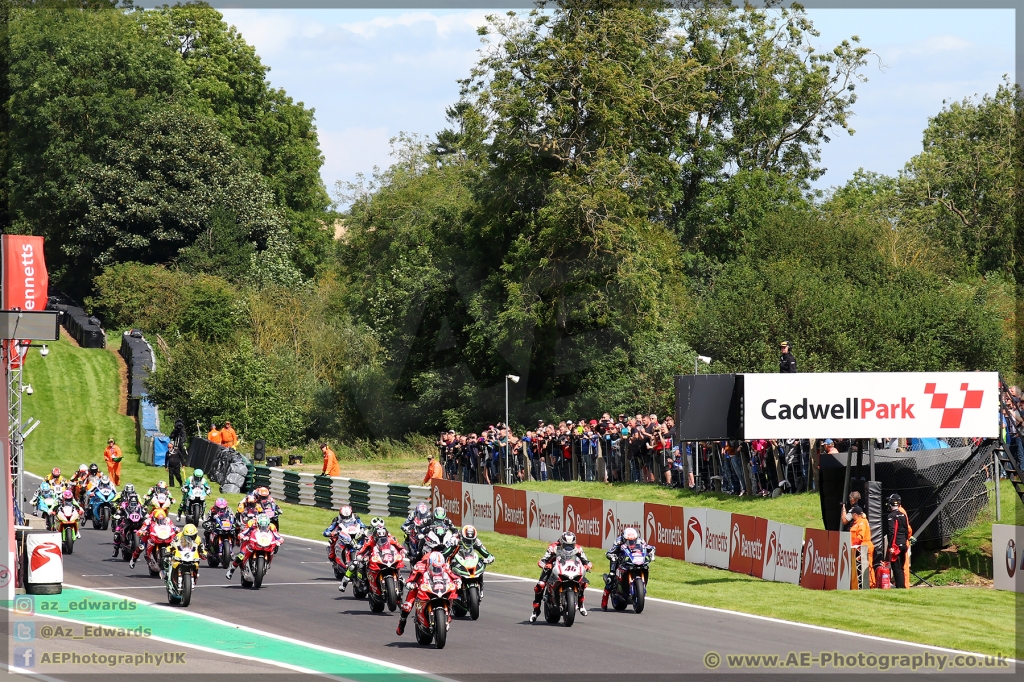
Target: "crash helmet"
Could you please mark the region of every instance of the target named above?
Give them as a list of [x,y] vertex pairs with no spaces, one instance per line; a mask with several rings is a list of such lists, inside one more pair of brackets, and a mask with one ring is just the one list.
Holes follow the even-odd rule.
[[227,500],[223,498],[219,498],[215,501],[214,506],[215,508],[221,510],[227,509],[228,505]]
[[446,563],[444,555],[441,552],[435,551],[430,553],[428,560],[428,569],[432,575],[439,575],[443,574]]
[[111,483],[109,476],[107,474],[103,474],[100,478],[100,484],[105,486]]
[[157,482],[156,488],[159,489],[166,489],[167,485],[166,481],[161,480]]
[[371,518],[370,525],[373,528],[386,528],[384,519],[378,516]]
[[62,494],[62,498],[69,501],[73,499],[74,497],[73,493],[72,491],[68,489],[69,490],[64,490]]
[[892,509],[897,509],[901,504],[901,497],[898,493],[894,493],[889,496],[888,500],[889,508]]
[[265,514],[262,513],[256,516],[256,524],[259,529],[264,531],[269,529],[270,525],[270,521],[269,517]]
[[264,486],[262,486],[255,491],[256,495],[259,499],[264,499],[270,496],[270,492],[268,488]]
[[51,488],[50,484],[44,480],[39,487],[39,492],[43,493],[50,492]]
[[93,463],[89,465],[88,472],[92,475],[94,475],[98,473],[99,469],[97,463]]
[[195,546],[198,536],[198,532],[197,527],[193,524],[186,524],[182,530],[182,544],[187,547]]
[[250,493],[246,496],[244,500],[244,504],[248,506],[255,505],[257,501],[254,495]]
[[563,533],[560,539],[560,544],[561,548],[567,551],[575,550],[577,541],[575,534],[567,531]]
[[51,471],[51,475],[55,478],[59,478],[61,475],[61,471],[59,467],[54,467]]
[[78,470],[80,472],[85,472],[89,471],[87,465],[83,463],[84,464],[81,464]]
[[167,520],[167,512],[163,509],[158,508],[153,511],[151,515],[154,520]]
[[197,468],[194,471],[193,476],[197,481],[202,479],[204,475],[203,469]]
[[417,505],[415,512],[420,518],[424,518],[428,516],[430,512],[429,506],[424,502],[422,502]]
[[446,519],[446,512],[444,508],[440,506],[434,508],[433,515],[434,519],[438,521],[442,521]]
[[124,487],[123,492],[127,495],[135,495],[136,491],[134,485],[135,484],[127,483]]
[[472,525],[465,525],[461,530],[461,541],[463,545],[470,547],[474,545],[478,536],[477,529]]
[[338,515],[341,520],[345,521],[350,520],[353,516],[353,511],[351,505],[342,505],[339,509]]
[[388,530],[384,526],[375,527],[373,532],[375,541],[379,544],[386,544],[389,534]]
[[630,527],[623,530],[623,541],[626,546],[631,549],[635,547],[638,543],[639,535],[635,528]]

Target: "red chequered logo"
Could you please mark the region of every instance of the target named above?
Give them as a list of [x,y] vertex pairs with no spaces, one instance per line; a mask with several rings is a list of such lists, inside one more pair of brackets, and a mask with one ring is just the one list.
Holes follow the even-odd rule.
[[951,407],[947,405],[949,394],[937,392],[935,383],[927,383],[924,392],[932,395],[931,409],[939,409],[943,411],[940,428],[947,428],[956,429],[960,427],[965,409],[980,409],[982,402],[983,390],[970,390],[968,382],[961,384],[960,389],[965,394],[962,407]]

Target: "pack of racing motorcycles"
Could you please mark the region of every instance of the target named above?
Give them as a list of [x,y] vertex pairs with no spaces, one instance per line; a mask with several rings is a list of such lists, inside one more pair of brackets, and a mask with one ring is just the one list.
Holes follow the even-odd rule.
[[[56,467],[44,478],[30,504],[35,514],[45,519],[47,529],[61,533],[64,553],[72,554],[81,523],[91,521],[96,530],[113,530],[113,558],[121,557],[132,569],[143,555],[150,575],[164,580],[169,604],[189,606],[202,560],[211,568],[224,567],[229,581],[238,569],[243,587],[259,589],[284,539],[278,531],[282,511],[265,486],[255,489],[232,510],[224,498],[218,498],[207,512],[206,501],[212,490],[200,468],[183,482],[177,520],[186,524],[179,530],[171,518],[174,500],[164,480],[149,489],[141,498],[130,482],[119,493],[106,474],[100,474],[97,465],[82,465],[68,481]],[[444,510],[419,503],[401,527],[406,539],[401,544],[387,529],[383,518],[374,517],[367,527],[349,505],[344,505],[322,535],[328,539],[327,554],[342,593],[351,585],[354,597],[367,600],[372,612],[401,610],[396,633],[401,636],[412,613],[417,643],[443,648],[453,616],[479,619],[485,569],[495,558],[480,541],[475,526],[455,527]],[[547,623],[572,626],[577,613],[586,617],[585,595],[591,563],[571,532],[564,532],[537,563],[542,572],[535,586],[531,624],[543,613]],[[602,609],[643,611],[650,564],[655,558],[655,548],[642,540],[636,528],[625,528],[606,554],[611,566],[604,578]],[[401,572],[408,564],[410,574],[403,581]]]

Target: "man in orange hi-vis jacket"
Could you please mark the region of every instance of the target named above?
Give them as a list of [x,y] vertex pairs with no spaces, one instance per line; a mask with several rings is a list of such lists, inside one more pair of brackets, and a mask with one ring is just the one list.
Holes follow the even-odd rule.
[[341,475],[340,466],[334,451],[330,449],[327,443],[321,443],[320,447],[323,454],[323,466],[322,475],[333,477],[337,477]]
[[234,430],[230,421],[225,421],[224,426],[220,431],[221,443],[224,447],[235,449],[239,441],[236,431]]
[[114,439],[110,438],[104,453],[104,457],[111,482],[116,486],[120,484],[121,461],[123,456],[121,448],[116,444]]
[[211,423],[211,428],[206,439],[213,443],[218,444],[222,444],[222,438],[221,431],[217,427],[215,423]]

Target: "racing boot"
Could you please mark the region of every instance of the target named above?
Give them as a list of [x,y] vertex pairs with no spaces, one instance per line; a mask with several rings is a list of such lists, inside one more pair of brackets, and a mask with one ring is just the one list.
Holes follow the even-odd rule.
[[119,552],[119,544],[115,541],[113,551],[112,558],[116,558],[118,556]]
[[408,612],[402,611],[398,625],[396,629],[396,634],[400,636],[403,635],[405,629],[408,616]]
[[132,556],[132,557],[129,562],[129,568],[134,569],[137,560],[135,556]]
[[345,592],[350,582],[349,578],[347,575],[343,577],[341,584],[338,588],[340,592]]
[[601,603],[602,610],[607,611],[610,593],[608,588],[606,587],[603,592]]
[[227,580],[231,580],[236,567],[232,564],[227,570],[225,575]]
[[540,608],[539,604],[534,604],[533,609],[532,615],[530,617],[529,621],[531,624],[536,622],[540,614]]

